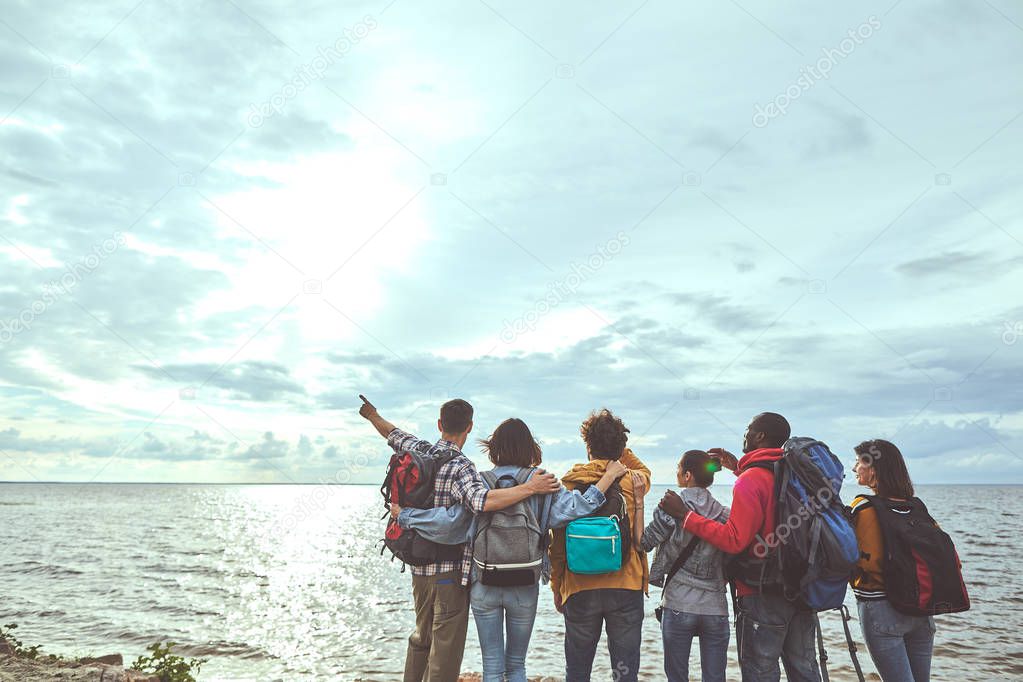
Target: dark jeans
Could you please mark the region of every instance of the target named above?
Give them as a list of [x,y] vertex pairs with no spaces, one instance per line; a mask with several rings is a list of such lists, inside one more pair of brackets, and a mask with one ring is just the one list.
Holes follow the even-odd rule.
[[739,660],[743,682],[780,682],[779,658],[784,666],[788,682],[821,682],[821,676],[815,649],[816,626],[815,613],[799,609],[781,595],[757,595],[743,596],[739,601],[739,611],[736,618],[736,634]]
[[726,682],[727,652],[730,636],[730,627],[728,616],[702,615],[676,611],[665,607],[662,616],[662,635],[665,659],[665,672],[668,682],[689,682],[689,661],[693,637],[699,637],[702,674],[702,682]]
[[895,610],[887,600],[858,602],[858,608],[861,627],[868,650],[879,674],[885,682],[929,682],[935,627],[933,618],[905,615]]
[[606,628],[612,671],[612,681],[617,682],[636,682],[638,675],[644,613],[644,596],[641,590],[609,589],[594,589],[573,594],[564,604],[565,632],[566,682],[590,682],[592,667],[602,628]]

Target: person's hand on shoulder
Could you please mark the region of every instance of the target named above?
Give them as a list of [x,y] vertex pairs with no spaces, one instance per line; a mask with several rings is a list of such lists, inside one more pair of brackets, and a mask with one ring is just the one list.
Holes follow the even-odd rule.
[[680,522],[684,521],[685,517],[690,511],[680,496],[672,490],[668,490],[663,497],[658,506],[663,511]]
[[552,474],[539,468],[532,477],[524,484],[531,494],[549,494],[558,492],[561,487],[560,481]]
[[647,486],[646,479],[640,472],[634,471],[631,474],[633,494],[637,501],[641,501],[647,492]]
[[610,460],[605,470],[605,474],[610,476],[615,480],[616,480],[624,476],[630,470],[618,460]]

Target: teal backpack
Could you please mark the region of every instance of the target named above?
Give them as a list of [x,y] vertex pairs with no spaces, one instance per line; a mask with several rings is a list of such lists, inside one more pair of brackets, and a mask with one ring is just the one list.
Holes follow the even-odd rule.
[[[566,557],[568,570],[576,574],[597,575],[617,572],[622,568],[624,557],[628,556],[631,545],[631,533],[626,500],[617,481],[605,493],[606,503],[590,515],[568,523],[565,534]],[[579,486],[578,490],[582,492],[589,486]]]

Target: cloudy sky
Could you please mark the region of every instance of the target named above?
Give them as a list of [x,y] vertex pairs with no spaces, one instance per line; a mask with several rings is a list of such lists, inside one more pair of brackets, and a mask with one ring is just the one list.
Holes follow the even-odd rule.
[[798,434],[819,436],[845,459],[860,439],[886,436],[901,446],[920,482],[1023,482],[1023,80],[1023,10],[1014,3],[905,0],[777,7],[767,2],[512,3],[503,1],[287,3],[260,0],[132,1],[95,4],[9,2],[0,16],[0,395],[0,480],[377,482],[386,448],[356,413],[363,392],[394,422],[433,437],[438,404],[456,395],[474,402],[481,437],[507,416],[523,417],[545,445],[545,462],[556,471],[585,456],[577,426],[589,410],[607,405],[626,419],[635,451],[668,483],[679,452],[692,447],[738,447],[747,418],[763,409],[786,413]]

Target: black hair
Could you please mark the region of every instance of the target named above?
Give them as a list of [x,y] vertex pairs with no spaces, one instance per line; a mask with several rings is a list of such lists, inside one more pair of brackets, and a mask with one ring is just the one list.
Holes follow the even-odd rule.
[[698,486],[706,488],[713,484],[714,480],[714,474],[709,465],[710,465],[712,458],[707,452],[700,450],[689,450],[683,454],[680,464],[682,473],[690,472]]
[[750,425],[750,431],[764,433],[766,440],[766,447],[775,448],[781,448],[791,435],[791,428],[788,421],[782,415],[771,412],[767,412],[756,415]]

